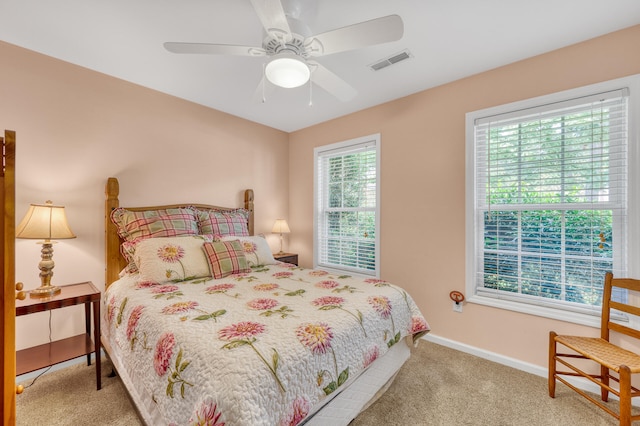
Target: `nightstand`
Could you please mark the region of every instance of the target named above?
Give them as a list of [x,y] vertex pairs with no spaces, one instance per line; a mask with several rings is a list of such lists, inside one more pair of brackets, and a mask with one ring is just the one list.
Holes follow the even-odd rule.
[[[81,283],[61,286],[61,293],[49,298],[32,298],[28,297],[24,300],[16,300],[16,317],[70,306],[85,304],[85,333],[71,337],[22,350],[16,352],[16,375],[20,375],[82,356],[87,355],[87,365],[91,365],[91,353],[95,353],[95,361],[97,390],[101,389],[100,321],[100,301],[101,293],[90,281]],[[94,326],[93,341],[91,334],[91,321],[92,317]],[[93,316],[91,310],[93,304]]]
[[298,264],[298,254],[290,253],[284,253],[280,254],[275,254],[273,255],[274,259],[278,260],[279,261],[288,263],[293,264],[297,266]]

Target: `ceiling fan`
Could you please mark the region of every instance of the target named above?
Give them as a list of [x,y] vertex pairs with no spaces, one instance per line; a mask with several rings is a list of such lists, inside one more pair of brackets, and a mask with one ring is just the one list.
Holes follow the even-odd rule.
[[308,31],[304,23],[286,14],[280,0],[250,0],[266,32],[266,36],[260,47],[205,43],[164,42],[164,48],[170,52],[182,54],[205,54],[267,57],[268,60],[264,68],[264,75],[261,85],[264,89],[264,78],[277,86],[286,88],[299,87],[310,80],[340,100],[348,101],[356,95],[356,90],[344,80],[313,59],[317,57],[399,40],[403,35],[404,28],[402,20],[399,15],[390,15],[354,24],[314,35],[306,35]]

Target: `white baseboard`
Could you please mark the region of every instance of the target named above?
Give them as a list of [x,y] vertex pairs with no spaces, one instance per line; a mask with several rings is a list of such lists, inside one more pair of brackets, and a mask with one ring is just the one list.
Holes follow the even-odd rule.
[[[422,339],[485,359],[545,378],[548,378],[548,368],[543,367],[492,352],[462,343],[435,335],[430,332],[421,338]],[[576,378],[571,377],[566,380],[573,385],[583,390],[600,395],[600,387],[586,379]],[[640,406],[640,400],[635,399],[631,401],[634,406]],[[610,398],[618,400],[617,396],[610,393]],[[547,351],[545,347],[545,354]]]

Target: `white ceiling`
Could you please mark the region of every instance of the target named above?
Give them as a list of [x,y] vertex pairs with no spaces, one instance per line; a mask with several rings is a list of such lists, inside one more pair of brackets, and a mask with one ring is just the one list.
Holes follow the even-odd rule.
[[[640,0],[283,0],[285,10],[298,7],[312,34],[391,14],[398,14],[404,22],[404,37],[399,41],[321,57],[316,60],[355,87],[358,93],[353,100],[342,103],[315,85],[312,92],[313,106],[309,106],[309,85],[293,89],[278,89],[262,104],[257,87],[262,77],[264,57],[243,57],[173,54],[163,48],[164,41],[232,44],[260,46],[264,37],[262,26],[249,0],[0,0],[0,40],[263,124],[289,132],[500,66],[640,23]],[[367,65],[408,48],[413,58],[377,72],[371,71]]]

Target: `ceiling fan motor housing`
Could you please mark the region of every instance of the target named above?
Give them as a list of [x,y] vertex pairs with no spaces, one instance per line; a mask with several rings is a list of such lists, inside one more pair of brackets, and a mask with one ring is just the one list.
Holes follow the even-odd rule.
[[292,54],[306,58],[310,56],[304,44],[305,39],[306,38],[296,33],[290,33],[280,34],[274,31],[267,35],[263,41],[263,48],[266,52],[268,56],[276,55],[283,52],[291,52]]

